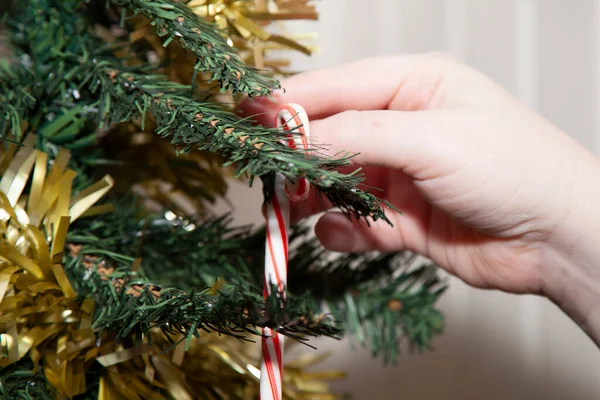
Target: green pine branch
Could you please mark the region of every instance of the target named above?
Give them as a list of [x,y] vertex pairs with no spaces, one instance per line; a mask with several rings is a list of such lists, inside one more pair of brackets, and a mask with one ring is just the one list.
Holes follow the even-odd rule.
[[[176,288],[164,287],[149,280],[142,274],[131,270],[132,260],[89,246],[84,246],[77,257],[68,257],[65,261],[65,268],[79,296],[92,299],[98,305],[94,315],[92,327],[98,335],[106,331],[112,332],[117,340],[130,338],[139,343],[152,328],[159,328],[166,333],[182,333],[189,339],[199,336],[200,332],[216,332],[247,340],[247,336],[260,334],[260,328],[267,327],[275,329],[281,334],[300,340],[306,340],[306,336],[323,336],[336,337],[341,330],[332,325],[329,319],[315,315],[309,299],[281,299],[277,292],[264,302],[260,294],[245,291],[240,285],[223,284],[217,292],[207,287],[189,292]],[[101,262],[110,263],[114,269],[108,274],[102,273],[98,266],[89,267],[89,259],[97,259]]]
[[[34,364],[28,355],[15,363],[2,368],[0,368],[0,400],[69,400],[56,391],[48,380],[45,374],[43,365],[38,365],[37,370],[34,372]],[[98,400],[99,388],[99,381],[102,367],[98,363],[94,363],[88,368],[86,368],[86,383],[87,385],[85,393],[76,396],[74,400]]]
[[22,131],[23,115],[30,115],[37,103],[37,92],[34,87],[23,85],[23,82],[31,82],[35,77],[30,71],[24,68],[12,68],[5,63],[0,63],[0,132],[3,137],[7,137],[7,133],[12,132],[16,132],[18,136]]
[[[13,68],[21,71],[19,76],[30,75],[29,79],[17,82],[12,90],[3,94],[7,98],[22,93],[37,93],[35,106],[17,110],[0,135],[5,136],[9,131],[18,132],[16,123],[19,119],[32,122],[44,114],[47,119],[38,123],[39,134],[47,140],[76,149],[85,148],[96,141],[96,134],[86,122],[96,121],[101,128],[116,123],[153,117],[157,124],[156,133],[168,139],[182,151],[195,148],[219,154],[238,167],[237,174],[263,178],[268,182],[276,172],[292,179],[306,177],[317,191],[328,198],[334,205],[355,216],[387,220],[379,201],[373,194],[356,189],[364,179],[360,171],[350,174],[341,174],[336,168],[349,164],[350,156],[320,157],[321,146],[313,143],[313,149],[308,157],[302,149],[291,149],[281,142],[285,134],[283,130],[256,126],[234,114],[230,109],[218,104],[196,100],[191,95],[191,87],[171,82],[164,75],[152,74],[149,67],[127,67],[122,60],[115,59],[107,46],[88,32],[86,24],[71,1],[55,3],[49,0],[36,0],[11,22],[13,41],[23,54],[31,59],[29,63],[21,62]],[[9,79],[9,73],[0,71],[0,80]]]
[[342,301],[328,302],[329,308],[337,320],[343,321],[344,329],[353,342],[370,349],[374,356],[382,356],[386,363],[396,363],[403,342],[408,341],[409,348],[421,351],[431,348],[434,337],[443,331],[444,321],[443,316],[436,306],[437,301],[445,289],[435,277],[435,265],[425,265],[401,274],[398,278],[384,284],[374,285],[372,281],[358,287],[354,293],[350,292],[346,293]]
[[443,316],[437,307],[437,301],[447,287],[439,279],[436,266],[424,263],[413,253],[408,252],[385,254],[376,253],[364,254],[342,254],[332,258],[330,253],[322,248],[317,239],[310,235],[305,226],[297,226],[292,234],[290,248],[294,249],[290,256],[288,278],[291,283],[288,289],[294,294],[309,293],[316,298],[330,311],[343,327],[345,334],[354,342],[369,348],[374,356],[383,356],[384,362],[395,362],[399,354],[400,343],[407,340],[410,348],[421,351],[430,348],[434,337],[442,332],[444,323]]
[[123,122],[136,118],[144,119],[151,115],[157,123],[156,133],[170,140],[173,145],[188,149],[195,148],[217,153],[229,160],[225,165],[236,164],[238,177],[246,173],[251,177],[267,177],[278,172],[292,180],[303,176],[336,206],[357,217],[368,217],[387,220],[377,198],[373,195],[356,188],[364,179],[361,173],[343,174],[336,169],[349,163],[349,157],[324,158],[317,155],[318,146],[314,145],[313,153],[307,157],[300,149],[292,149],[284,144],[286,132],[254,125],[238,117],[229,110],[213,103],[199,102],[188,98],[189,86],[172,83],[160,75],[151,75],[147,73],[130,72],[125,68],[107,60],[99,62],[93,73],[96,84],[89,90],[98,91],[98,108],[106,123]]
[[17,362],[8,366],[0,368],[0,399],[7,400],[54,400],[56,397],[56,393],[51,387],[49,383],[46,379],[41,368],[34,372],[34,365],[30,358],[26,357]]
[[[133,204],[121,202],[114,213],[95,218],[92,223],[79,220],[71,227],[67,239],[78,250],[68,252],[65,261],[65,269],[80,296],[92,298],[98,306],[93,321],[93,326],[97,333],[109,330],[116,333],[117,338],[132,337],[141,341],[143,333],[156,326],[169,332],[175,331],[190,336],[197,336],[199,331],[214,331],[243,339],[250,335],[259,334],[262,327],[276,328],[282,334],[302,340],[307,336],[338,336],[340,329],[332,325],[330,319],[314,313],[316,308],[311,296],[297,296],[283,300],[275,289],[271,298],[263,301],[261,283],[251,281],[249,271],[252,260],[243,248],[231,249],[244,244],[238,230],[229,228],[222,217],[197,227],[178,221],[170,221],[162,217],[140,217],[140,209]],[[139,272],[131,270],[135,257],[142,257],[142,266]],[[165,283],[183,284],[175,288]]]
[[280,85],[277,80],[261,75],[257,70],[248,67],[237,57],[235,49],[229,46],[216,25],[207,22],[195,14],[184,4],[175,0],[155,0],[151,1],[137,0],[110,0],[115,4],[123,8],[122,20],[124,21],[128,10],[136,15],[141,14],[148,18],[156,28],[158,36],[165,38],[164,43],[165,47],[174,40],[178,40],[182,47],[195,54],[198,60],[195,66],[195,71],[208,72],[211,77],[210,82],[217,81],[220,85],[222,91],[230,90],[235,93],[247,93],[250,97],[269,95],[275,89],[279,89]]
[[[100,329],[127,327],[125,333],[141,334],[148,326],[164,325],[167,317],[170,326],[182,323],[180,330],[187,332],[194,323],[199,327],[242,337],[256,331],[253,326],[284,326],[286,334],[296,337],[300,335],[338,335],[344,330],[355,341],[370,348],[375,355],[382,355],[386,361],[395,361],[398,354],[398,344],[406,338],[412,347],[422,350],[430,345],[434,336],[442,331],[443,320],[435,304],[443,289],[432,266],[414,266],[416,257],[410,253],[394,254],[350,254],[332,258],[308,232],[307,226],[296,227],[291,235],[288,280],[288,297],[284,305],[278,296],[271,296],[266,303],[261,299],[264,268],[264,230],[253,232],[247,227],[233,228],[228,217],[215,218],[195,225],[188,221],[156,215],[143,217],[134,201],[120,201],[113,213],[95,217],[92,223],[83,220],[76,221],[69,232],[68,242],[84,245],[77,259],[85,261],[81,253],[100,259],[116,270],[110,278],[129,282],[124,287],[144,292],[143,296],[133,298],[125,293],[116,297],[104,276],[98,275],[93,283],[84,283],[81,294],[99,296],[96,304],[106,304],[107,312],[98,311],[100,322],[95,325]],[[138,273],[130,272],[134,257],[141,257],[142,263]],[[167,294],[168,298],[155,299],[151,292],[155,286]],[[156,301],[152,315],[139,311]],[[73,278],[76,286],[83,271],[80,264]],[[336,320],[320,320],[322,314],[331,312]],[[222,287],[217,295],[211,288],[218,280]],[[194,316],[186,314],[192,308]]]

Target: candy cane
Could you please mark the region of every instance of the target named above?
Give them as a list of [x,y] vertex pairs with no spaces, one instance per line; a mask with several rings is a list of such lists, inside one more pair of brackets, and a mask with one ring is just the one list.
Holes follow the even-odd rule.
[[[287,279],[289,207],[289,202],[304,200],[308,197],[310,187],[307,179],[301,178],[295,182],[291,182],[282,175],[278,173],[275,179],[275,189],[272,198],[266,205],[265,285],[264,290],[264,295],[266,299],[271,291],[271,284],[275,284],[284,298]],[[262,342],[262,357],[260,381],[260,400],[282,400],[283,363],[282,365],[284,338],[274,330],[264,327]],[[308,145],[309,131],[307,114],[302,107],[296,104],[290,104],[283,107],[277,115],[276,125],[294,133],[288,136],[287,145],[295,150],[300,145],[308,152]]]

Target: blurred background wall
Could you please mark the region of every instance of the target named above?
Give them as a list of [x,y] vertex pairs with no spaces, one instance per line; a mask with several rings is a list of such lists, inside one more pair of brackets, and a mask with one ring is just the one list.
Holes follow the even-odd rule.
[[[318,31],[320,52],[310,58],[291,54],[295,70],[317,69],[361,58],[385,54],[444,51],[483,71],[596,153],[600,155],[600,0],[322,0],[317,2],[321,16],[320,22],[298,24],[293,27],[301,32]],[[381,360],[373,360],[367,350],[352,350],[347,341],[320,340],[312,342],[322,351],[332,351],[333,355],[324,367],[343,369],[349,373],[347,380],[334,387],[354,394],[354,399],[462,399],[600,399],[600,351],[581,331],[550,302],[531,296],[516,296],[472,289],[452,278],[450,288],[440,304],[447,317],[446,333],[435,341],[435,350],[422,354],[403,354],[396,366],[383,367]],[[229,194],[238,223],[260,222],[261,193],[259,187],[249,190],[242,184],[233,183]],[[230,207],[222,204],[218,207],[224,211]]]

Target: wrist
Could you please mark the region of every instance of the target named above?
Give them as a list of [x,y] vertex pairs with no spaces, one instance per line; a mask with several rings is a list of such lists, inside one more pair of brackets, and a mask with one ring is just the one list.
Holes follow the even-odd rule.
[[600,273],[593,262],[583,260],[577,260],[576,256],[553,251],[548,251],[541,261],[545,264],[542,276],[542,293],[554,303],[585,331],[596,344],[600,345]]
[[547,241],[547,251],[542,252],[541,288],[543,293],[579,325],[600,346],[600,244],[597,237],[600,232],[600,209],[597,205],[600,198],[600,187],[588,183],[596,182],[600,176],[600,166],[595,158],[591,163],[581,162],[574,181],[578,181],[570,189],[572,200],[568,206],[568,216],[561,224],[557,225],[552,238]]

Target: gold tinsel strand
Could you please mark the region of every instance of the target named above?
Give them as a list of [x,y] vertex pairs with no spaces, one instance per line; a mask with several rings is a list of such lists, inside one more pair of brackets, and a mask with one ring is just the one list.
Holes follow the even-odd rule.
[[[94,214],[108,209],[92,207],[113,185],[113,179],[109,176],[71,197],[72,182],[77,173],[66,168],[70,155],[66,150],[60,150],[48,171],[48,158],[46,154],[34,149],[35,135],[28,135],[18,152],[12,143],[2,155],[0,163],[3,167],[0,183],[0,353],[0,367],[9,365],[29,355],[37,367],[43,363],[46,378],[59,392],[67,396],[72,396],[85,390],[85,367],[89,350],[96,342],[90,327],[94,305],[89,299],[80,303],[76,301],[76,294],[63,269],[62,261],[69,224],[87,213]],[[29,195],[23,193],[31,177]]]
[[[251,2],[241,0],[235,1],[191,0],[187,5],[197,14],[217,24],[225,32],[229,32],[227,40],[230,45],[240,49],[242,58],[248,63],[253,63],[256,68],[261,69],[266,68],[281,72],[282,60],[271,60],[265,57],[271,50],[297,50],[309,56],[313,50],[309,47],[301,43],[298,36],[290,35],[282,24],[278,25],[283,35],[275,34],[265,28],[274,21],[293,20],[317,20],[317,14],[314,6],[307,0],[258,0]],[[284,61],[283,65],[288,65]]]

